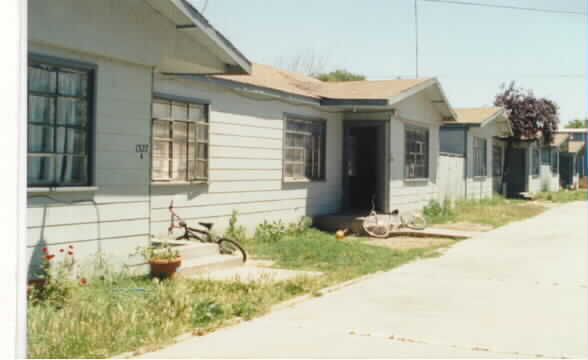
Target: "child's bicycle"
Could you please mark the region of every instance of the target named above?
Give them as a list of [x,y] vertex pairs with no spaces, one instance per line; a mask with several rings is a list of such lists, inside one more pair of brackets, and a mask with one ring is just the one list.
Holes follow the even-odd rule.
[[185,233],[175,239],[178,240],[192,240],[194,239],[204,243],[214,243],[218,245],[220,253],[240,256],[245,264],[247,258],[247,253],[241,246],[239,243],[233,240],[221,237],[214,236],[210,231],[214,224],[206,222],[198,222],[205,230],[198,229],[190,227],[187,224],[181,217],[176,214],[173,207],[173,201],[171,201],[168,209],[171,214],[171,223],[168,229],[168,233],[171,234],[174,228],[183,228]]
[[405,227],[415,230],[423,230],[427,225],[426,219],[421,215],[414,213],[400,215],[400,213],[398,209],[393,210],[390,214],[376,214],[374,200],[372,198],[372,209],[367,217],[364,218],[362,225],[365,232],[372,237],[381,238],[386,238],[393,232]]

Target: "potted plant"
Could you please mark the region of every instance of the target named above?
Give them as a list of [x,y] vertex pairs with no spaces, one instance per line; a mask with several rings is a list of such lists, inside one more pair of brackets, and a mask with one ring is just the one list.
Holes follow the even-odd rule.
[[182,259],[177,249],[174,249],[165,242],[161,247],[140,247],[137,249],[137,253],[143,256],[150,265],[150,275],[159,278],[173,278],[177,269],[181,264]]

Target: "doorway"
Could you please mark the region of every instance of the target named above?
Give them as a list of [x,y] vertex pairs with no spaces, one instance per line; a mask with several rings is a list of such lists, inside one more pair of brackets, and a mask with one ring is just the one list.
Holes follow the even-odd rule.
[[527,181],[528,177],[527,166],[527,150],[520,148],[511,148],[509,154],[506,155],[510,157],[509,162],[507,184],[508,197],[518,197],[520,193],[527,191]]
[[387,172],[386,165],[386,121],[347,121],[344,127],[345,138],[344,145],[344,197],[346,210],[370,210],[372,206],[372,199],[374,199],[376,210],[385,212],[387,203],[386,198],[387,194],[385,181]]

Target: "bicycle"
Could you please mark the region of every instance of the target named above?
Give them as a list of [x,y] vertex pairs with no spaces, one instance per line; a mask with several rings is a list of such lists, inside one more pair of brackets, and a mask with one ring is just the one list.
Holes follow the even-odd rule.
[[[175,239],[178,240],[190,240],[194,239],[204,243],[214,243],[218,245],[220,254],[240,255],[244,264],[247,260],[247,253],[239,243],[234,240],[222,237],[215,237],[211,232],[211,230],[214,225],[213,223],[205,222],[198,222],[199,225],[207,230],[203,230],[189,227],[185,221],[175,212],[172,200],[168,208],[171,214],[171,223],[168,229],[168,233],[171,235],[174,228],[182,228],[185,233]],[[205,239],[199,235],[205,235]]]
[[404,227],[416,230],[422,230],[426,228],[427,224],[426,219],[421,215],[413,213],[401,215],[399,209],[394,210],[388,214],[377,214],[375,210],[375,202],[372,198],[372,208],[368,216],[364,218],[362,225],[365,232],[372,237],[381,238],[387,238],[393,231],[397,231]]

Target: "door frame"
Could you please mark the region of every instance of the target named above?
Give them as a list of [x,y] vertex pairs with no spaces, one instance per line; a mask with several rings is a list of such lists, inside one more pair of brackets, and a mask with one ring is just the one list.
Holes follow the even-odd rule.
[[[384,140],[378,151],[383,151],[384,155],[382,160],[384,164],[384,170],[381,174],[377,184],[382,183],[384,192],[383,211],[390,212],[390,201],[389,197],[390,191],[390,141],[390,120],[347,120],[343,119],[342,160],[342,207],[344,211],[350,209],[350,205],[349,188],[350,184],[347,170],[348,152],[345,148],[347,137],[351,128],[360,127],[372,127],[384,131]],[[377,185],[377,192],[381,187]]]

